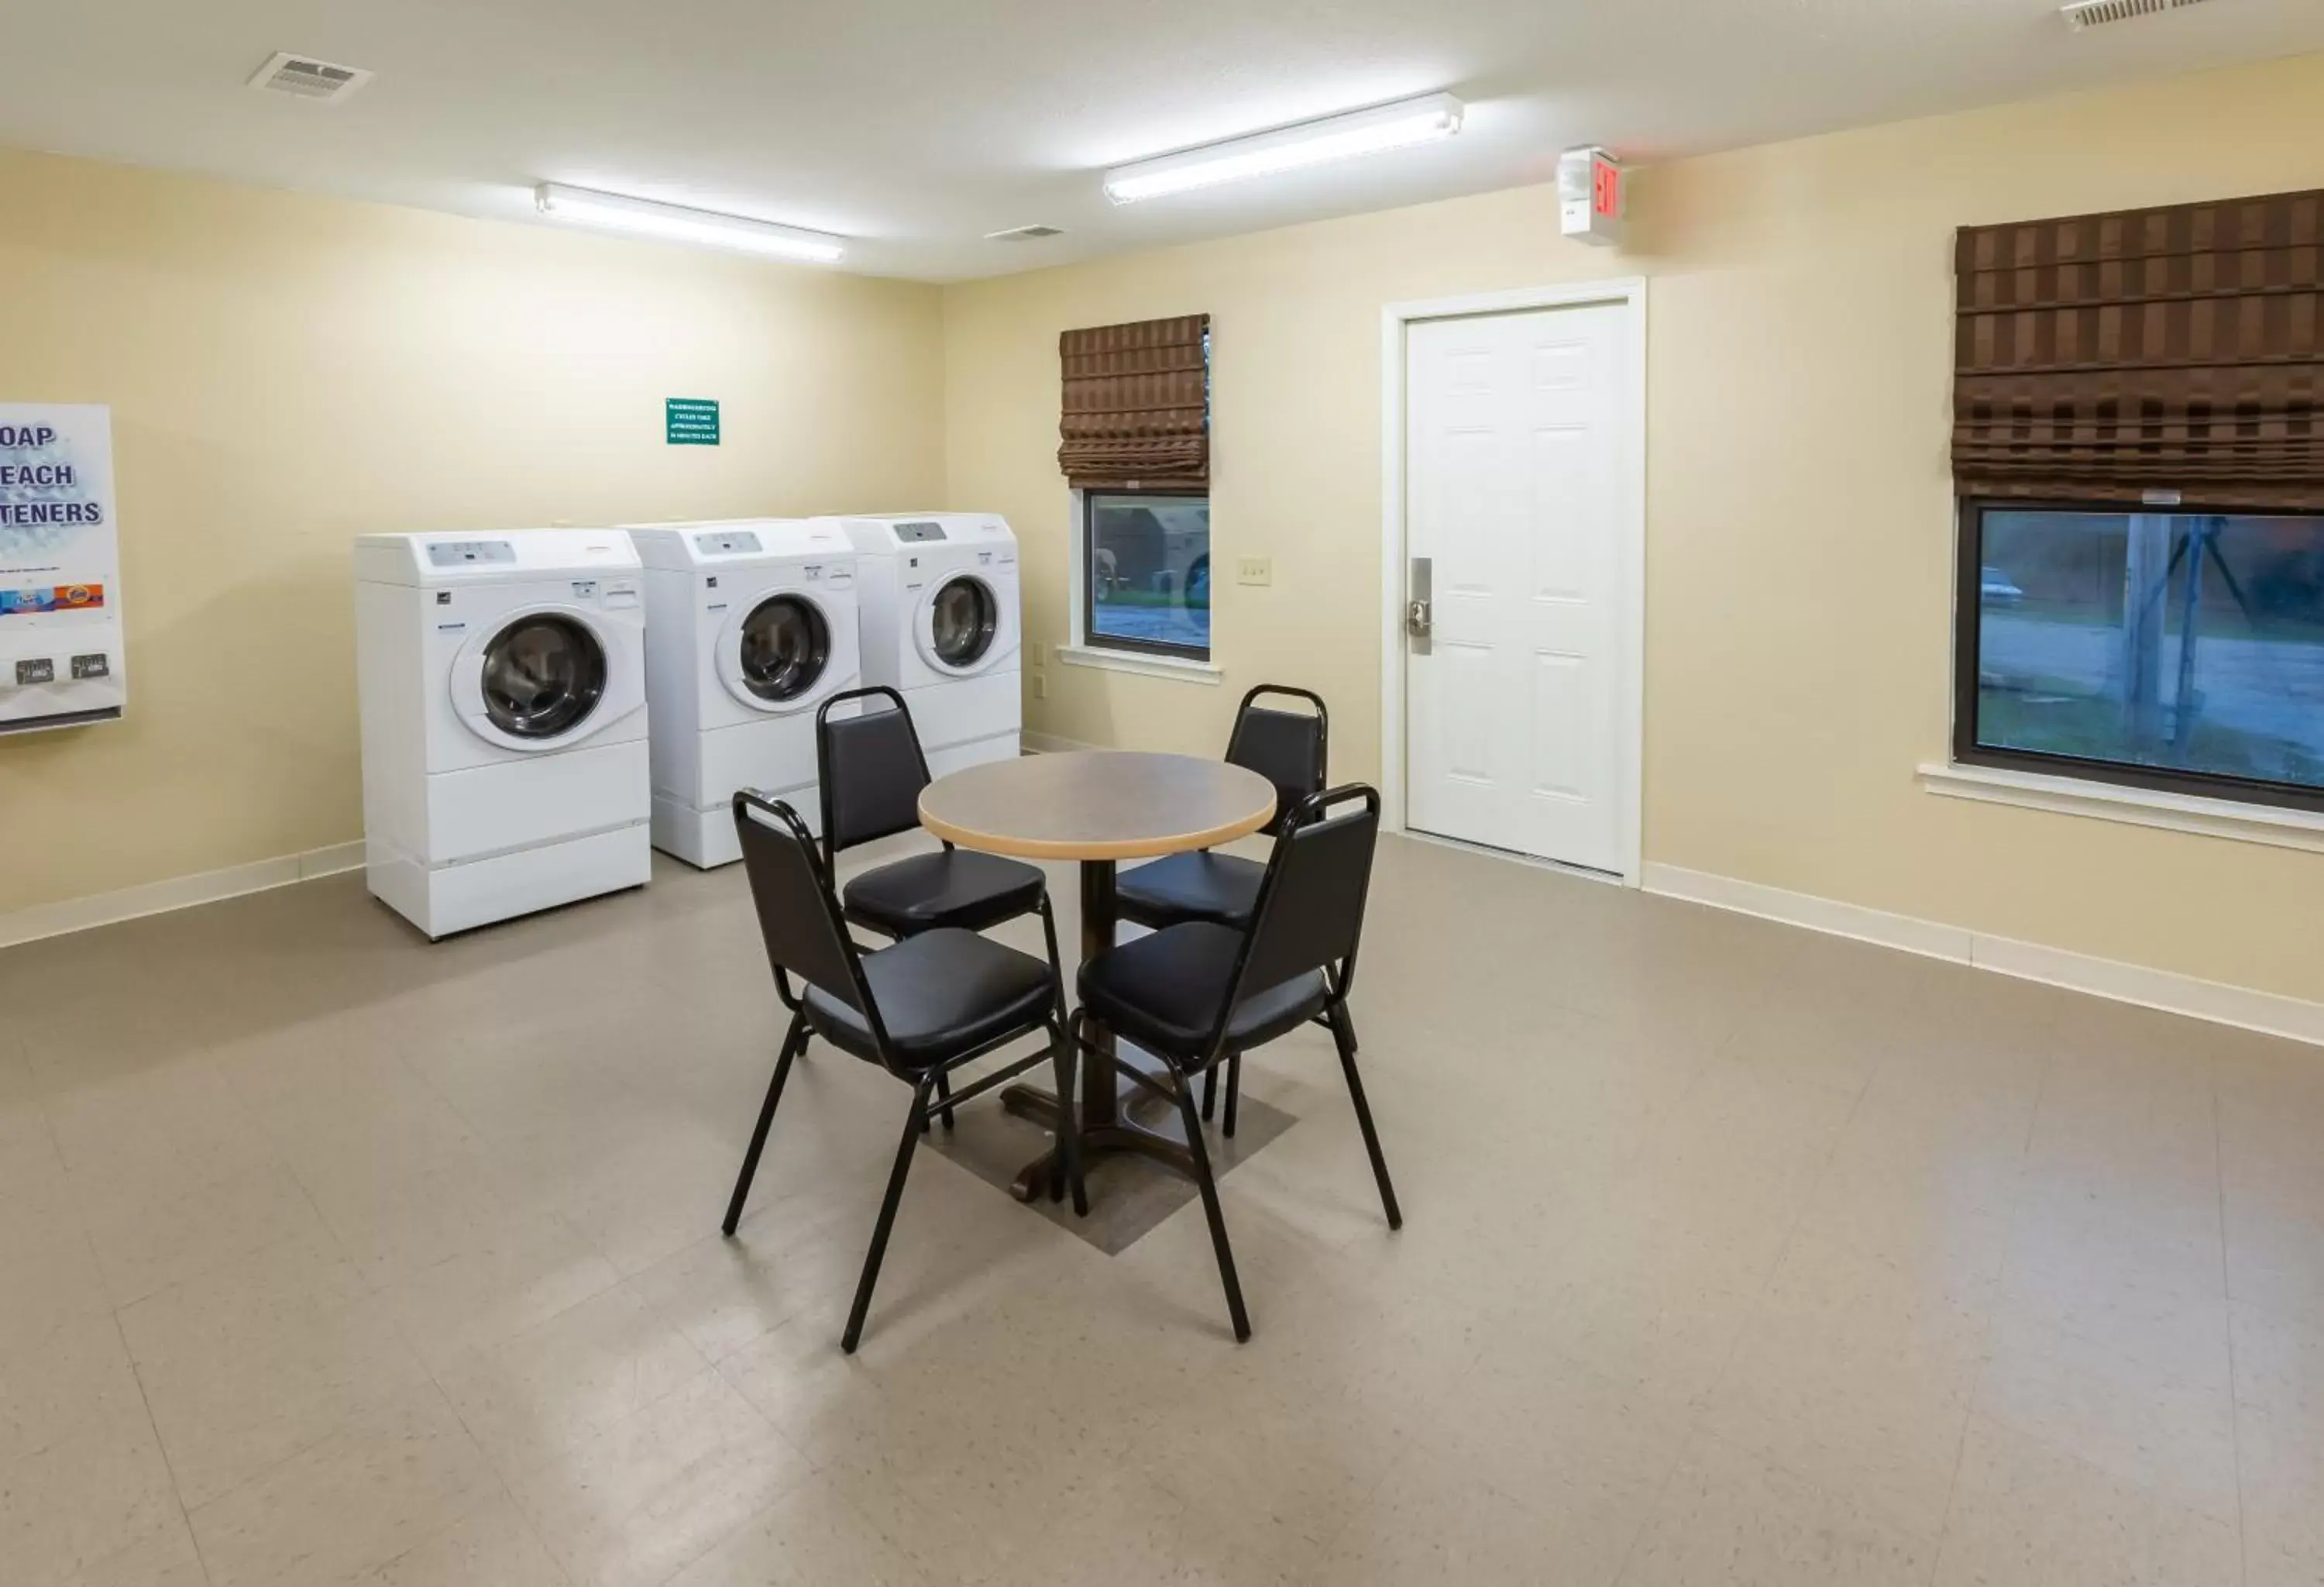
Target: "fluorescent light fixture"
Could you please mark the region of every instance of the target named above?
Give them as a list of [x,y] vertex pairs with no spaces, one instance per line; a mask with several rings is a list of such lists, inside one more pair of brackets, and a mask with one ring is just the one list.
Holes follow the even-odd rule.
[[844,256],[844,239],[834,235],[753,219],[544,181],[534,190],[539,211],[555,219],[667,239],[820,263],[835,263]]
[[1105,194],[1116,204],[1125,204],[1339,160],[1432,142],[1460,132],[1465,106],[1450,93],[1439,93],[1220,143],[1114,169],[1104,177]]

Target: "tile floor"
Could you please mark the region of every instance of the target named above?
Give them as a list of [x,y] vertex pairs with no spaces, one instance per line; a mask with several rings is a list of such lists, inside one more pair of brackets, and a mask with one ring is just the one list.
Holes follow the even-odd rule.
[[1223,1192],[1258,1334],[1231,1343],[1197,1206],[1110,1258],[935,1154],[919,1161],[861,1355],[835,1345],[905,1093],[825,1048],[798,1070],[739,1241],[715,1229],[779,1029],[740,874],[661,870],[649,890],[428,947],[346,878],[0,953],[0,1574],[12,1587],[915,1582],[2249,1583],[2324,1582],[2324,1053],[1445,850],[1386,842],[1356,1001],[1370,1087],[1409,1223],[1387,1233],[1326,1041],[1308,1032],[1250,1062],[1249,1087],[1298,1122],[1233,1169]]

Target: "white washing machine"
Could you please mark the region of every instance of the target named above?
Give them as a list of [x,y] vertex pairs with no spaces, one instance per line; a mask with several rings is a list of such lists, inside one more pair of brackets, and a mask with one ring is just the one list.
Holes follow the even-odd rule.
[[858,554],[858,595],[865,684],[896,687],[908,702],[934,776],[1019,754],[1022,716],[1020,596],[1016,540],[999,515],[978,513],[920,513],[838,518]]
[[855,687],[861,677],[853,552],[846,533],[830,521],[761,520],[630,527],[644,571],[655,845],[702,869],[732,863],[741,856],[730,800],[745,789],[789,801],[813,828],[819,823],[815,720],[817,708],[831,695]]
[[363,535],[354,551],[368,885],[430,938],[648,881],[650,794],[641,567],[630,540],[620,530],[555,530],[493,534]]

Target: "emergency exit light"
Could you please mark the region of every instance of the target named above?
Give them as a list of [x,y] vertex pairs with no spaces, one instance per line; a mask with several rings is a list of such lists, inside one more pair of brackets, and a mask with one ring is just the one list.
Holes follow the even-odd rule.
[[1559,157],[1557,171],[1562,235],[1597,245],[1618,245],[1621,242],[1627,196],[1627,177],[1621,163],[1604,148],[1588,146],[1566,150]]

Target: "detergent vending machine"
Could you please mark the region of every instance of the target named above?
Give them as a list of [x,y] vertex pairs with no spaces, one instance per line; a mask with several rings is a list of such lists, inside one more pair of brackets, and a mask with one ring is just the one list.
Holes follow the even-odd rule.
[[0,734],[77,725],[117,719],[124,712],[125,691],[109,410],[102,405],[0,404]]

